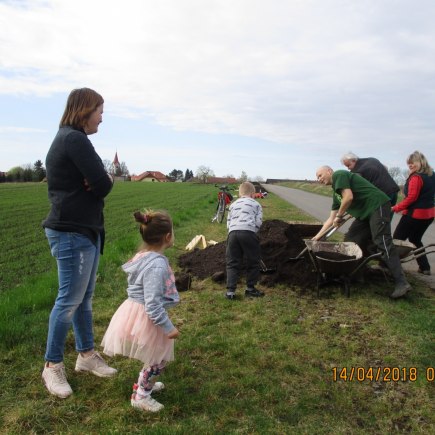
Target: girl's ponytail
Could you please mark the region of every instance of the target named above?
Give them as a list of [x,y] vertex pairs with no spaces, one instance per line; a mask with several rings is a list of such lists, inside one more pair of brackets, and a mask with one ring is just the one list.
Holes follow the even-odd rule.
[[134,217],[137,222],[140,223],[140,233],[144,242],[149,245],[157,245],[161,243],[164,238],[168,233],[172,233],[172,221],[168,213],[163,211],[156,211],[148,210],[143,213],[139,211],[134,212]]
[[151,222],[152,217],[148,214],[140,212],[141,211],[136,211],[134,214],[135,220],[140,223],[145,225]]

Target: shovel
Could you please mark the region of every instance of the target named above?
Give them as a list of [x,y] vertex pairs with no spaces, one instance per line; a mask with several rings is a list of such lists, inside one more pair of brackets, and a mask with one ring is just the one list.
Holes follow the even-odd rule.
[[[320,239],[318,240],[326,239],[336,232],[336,230],[340,227],[352,217],[346,213],[343,216],[341,223],[337,226],[332,225],[324,230],[320,235]],[[296,261],[303,259],[303,255],[307,252],[308,248],[308,246],[306,246],[296,257],[292,257],[287,260],[291,262]]]
[[277,269],[271,268],[267,268],[267,267],[263,260],[260,259],[260,272],[264,274],[271,274],[275,272],[276,270]]

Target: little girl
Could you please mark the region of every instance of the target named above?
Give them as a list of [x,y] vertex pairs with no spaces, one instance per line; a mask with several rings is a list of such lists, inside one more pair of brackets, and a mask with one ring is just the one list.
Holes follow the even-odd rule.
[[130,260],[121,267],[128,275],[128,299],[123,302],[113,316],[103,339],[102,344],[105,354],[112,356],[118,354],[143,361],[144,365],[139,374],[138,383],[133,385],[133,393],[131,397],[131,403],[133,407],[148,411],[156,412],[165,407],[151,397],[151,393],[164,389],[164,384],[155,380],[168,362],[174,360],[174,339],[179,336],[179,332],[169,318],[166,308],[176,305],[179,301],[179,295],[176,288],[174,275],[169,265],[168,259],[163,255],[164,250],[172,246],[174,241],[172,221],[168,213],[148,211],[144,214],[140,212],[135,212],[134,217],[140,224],[140,233],[144,242],[142,249]]

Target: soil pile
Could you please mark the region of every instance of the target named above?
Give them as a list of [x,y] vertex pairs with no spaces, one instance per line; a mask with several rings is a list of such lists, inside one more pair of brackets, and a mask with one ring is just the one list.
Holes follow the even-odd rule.
[[[260,275],[260,283],[268,287],[272,287],[276,284],[284,284],[298,286],[304,288],[315,288],[317,277],[310,260],[305,257],[298,261],[291,261],[290,258],[295,258],[306,246],[302,238],[310,238],[319,231],[321,225],[292,224],[279,220],[265,220],[259,232],[262,260],[269,271]],[[178,261],[181,268],[186,272],[200,279],[211,277],[215,280],[225,283],[226,275],[226,267],[225,258],[226,242],[222,242],[204,249],[196,249],[180,256]]]
[[321,259],[326,259],[336,261],[347,261],[351,260],[356,259],[356,255],[348,255],[337,252],[323,251],[319,251],[315,252],[316,257],[323,258]]

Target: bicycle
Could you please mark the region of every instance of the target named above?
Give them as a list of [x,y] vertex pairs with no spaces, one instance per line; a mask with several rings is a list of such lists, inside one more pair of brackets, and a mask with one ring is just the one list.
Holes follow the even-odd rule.
[[224,219],[225,214],[227,205],[231,203],[233,197],[230,192],[230,188],[223,185],[219,187],[218,197],[218,201],[215,215],[212,219],[212,223],[213,222],[217,221],[218,223],[222,223]]

